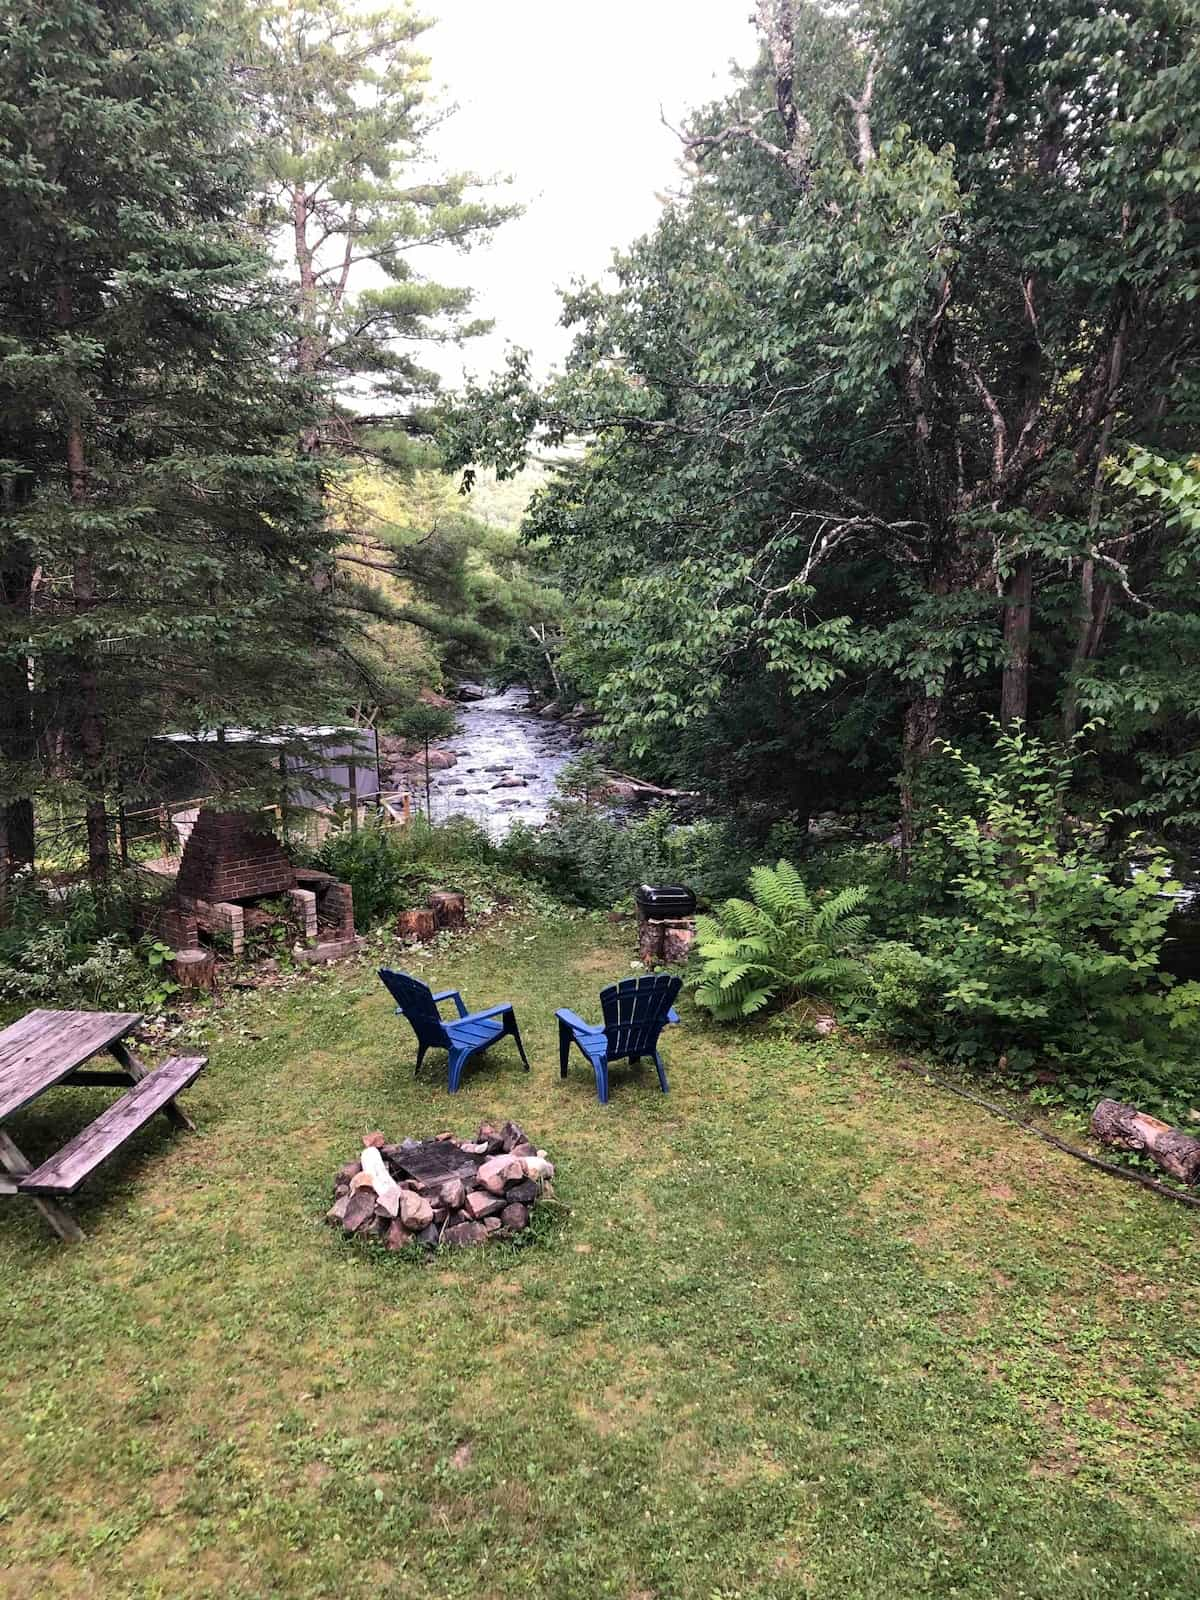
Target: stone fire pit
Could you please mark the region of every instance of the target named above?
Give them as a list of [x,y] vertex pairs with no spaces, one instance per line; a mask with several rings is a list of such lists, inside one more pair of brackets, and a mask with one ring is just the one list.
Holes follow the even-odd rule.
[[395,1145],[379,1131],[366,1134],[360,1157],[341,1167],[334,1180],[334,1202],[326,1216],[327,1223],[398,1250],[413,1242],[429,1248],[482,1244],[495,1237],[513,1238],[528,1227],[533,1206],[551,1191],[549,1182],[556,1170],[518,1124],[509,1121],[499,1129],[481,1123],[474,1138],[460,1139],[448,1131],[426,1140],[407,1138]]

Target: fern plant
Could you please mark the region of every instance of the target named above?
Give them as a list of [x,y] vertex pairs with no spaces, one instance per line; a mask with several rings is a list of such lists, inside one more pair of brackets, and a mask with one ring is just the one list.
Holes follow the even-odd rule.
[[846,887],[824,899],[814,899],[794,865],[781,859],[775,868],[760,865],[750,873],[750,899],[728,899],[714,915],[697,918],[697,951],[702,964],[698,974],[690,980],[698,1002],[718,1020],[737,1020],[756,1014],[778,997],[790,1001],[808,993],[839,994],[864,986],[863,966],[849,954],[865,942],[869,919],[858,911],[869,893],[865,886]]

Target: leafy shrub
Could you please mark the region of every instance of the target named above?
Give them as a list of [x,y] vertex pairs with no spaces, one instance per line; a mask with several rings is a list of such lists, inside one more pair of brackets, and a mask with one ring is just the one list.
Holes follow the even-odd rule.
[[135,889],[118,881],[102,903],[87,884],[45,888],[19,878],[11,890],[7,920],[0,932],[0,1003],[23,1006],[38,1004],[87,1008],[148,1008],[161,1002],[168,992],[160,974],[152,974],[148,962],[159,947],[151,943],[142,953],[134,948],[128,930],[134,916]]
[[410,863],[397,848],[392,833],[402,831],[370,823],[353,832],[347,829],[330,833],[310,857],[314,866],[349,884],[352,891],[356,924],[362,930],[403,908],[406,902],[406,869]]
[[726,901],[715,916],[701,916],[697,923],[697,947],[703,966],[692,982],[698,1002],[720,1020],[737,1020],[755,1014],[776,999],[792,1000],[809,993],[838,995],[852,991],[863,982],[861,964],[850,955],[867,937],[867,919],[859,910],[869,893],[865,887],[846,887],[822,900],[812,895],[794,865],[781,859],[775,869],[759,865],[750,874],[751,901],[735,898]]
[[538,830],[519,823],[498,846],[498,859],[523,876],[537,878],[562,899],[599,910],[627,900],[640,882],[683,882],[705,899],[730,892],[745,876],[728,828],[718,822],[677,823],[668,807],[656,807],[640,817],[615,816],[585,803],[567,800],[557,803],[547,824]]
[[1065,803],[1075,759],[1073,753],[1018,732],[998,736],[989,770],[950,749],[969,807],[957,815],[940,809],[931,827],[943,877],[923,891],[939,911],[916,917],[912,942],[883,944],[868,959],[869,988],[859,1007],[859,1018],[890,1034],[930,1044],[945,1056],[971,1063],[1004,1063],[1017,1071],[1048,1062],[1080,1066],[1133,1058],[1143,1046],[1147,1028],[1163,1027],[1190,1011],[1185,995],[1171,1004],[1157,965],[1174,889],[1166,861],[1150,852],[1138,873],[1128,877],[1104,855],[1102,828],[1067,818]]
[[929,1009],[940,1004],[936,977],[931,963],[921,951],[902,941],[884,941],[866,955],[864,989],[855,1013],[855,1020],[868,1026],[870,1031],[881,1032],[897,1040],[927,1041],[930,1032]]
[[372,821],[351,832],[348,826],[330,833],[309,856],[311,864],[349,884],[353,890],[356,923],[363,930],[424,900],[424,885],[446,869],[461,864],[484,864],[496,858],[496,849],[482,829],[466,818],[458,817],[434,824],[418,816],[403,828]]

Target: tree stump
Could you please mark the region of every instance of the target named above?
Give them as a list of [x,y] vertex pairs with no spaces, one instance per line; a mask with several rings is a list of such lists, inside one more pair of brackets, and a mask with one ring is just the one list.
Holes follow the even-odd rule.
[[638,955],[641,962],[648,968],[653,968],[662,962],[664,937],[666,925],[660,921],[646,919],[640,921],[638,932]]
[[197,949],[178,951],[170,964],[172,977],[184,993],[193,994],[213,991],[216,986],[216,954],[210,950]]
[[423,942],[433,937],[437,929],[437,922],[434,910],[426,908],[417,908],[402,912],[398,915],[395,925],[395,931],[400,937]]
[[1200,1179],[1200,1141],[1149,1115],[1139,1112],[1136,1107],[1107,1099],[1098,1102],[1091,1119],[1091,1131],[1104,1143],[1119,1149],[1144,1152],[1168,1173],[1187,1184],[1196,1184]]
[[638,956],[643,965],[652,969],[661,965],[672,966],[683,966],[687,964],[696,938],[695,922],[693,918],[663,919],[644,918],[639,922],[638,937]]
[[682,919],[665,924],[662,948],[662,955],[665,966],[687,966],[696,938],[695,924],[691,919]]
[[428,905],[432,909],[438,929],[463,929],[466,924],[466,898],[463,892],[451,890],[435,890],[428,895]]

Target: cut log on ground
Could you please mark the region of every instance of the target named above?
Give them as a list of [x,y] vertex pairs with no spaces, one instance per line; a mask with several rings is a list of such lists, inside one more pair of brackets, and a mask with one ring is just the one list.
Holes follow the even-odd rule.
[[1091,1119],[1091,1130],[1101,1142],[1119,1149],[1144,1152],[1169,1174],[1190,1185],[1200,1182],[1200,1141],[1141,1111],[1133,1106],[1107,1099],[1096,1106]]
[[216,954],[210,950],[184,950],[176,953],[170,965],[173,979],[185,993],[212,992],[216,986]]
[[463,929],[466,924],[466,900],[464,892],[451,890],[435,890],[428,895],[428,903],[434,914],[438,929]]
[[399,937],[422,941],[432,938],[437,930],[437,920],[434,910],[427,908],[417,908],[399,913],[394,928]]

